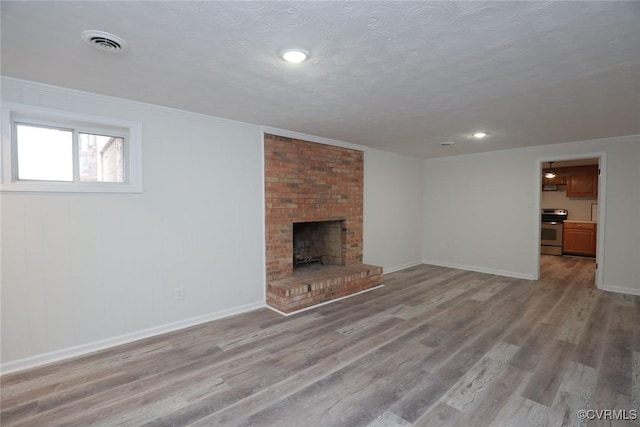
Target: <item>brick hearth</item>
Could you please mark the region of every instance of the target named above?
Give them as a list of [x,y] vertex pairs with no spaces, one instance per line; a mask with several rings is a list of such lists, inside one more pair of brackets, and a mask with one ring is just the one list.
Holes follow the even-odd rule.
[[350,266],[340,266],[332,265],[320,267],[316,265],[297,270],[291,277],[274,281],[268,284],[267,297],[270,305],[279,310],[288,313],[331,300],[354,294],[378,285],[382,283],[382,267],[373,266],[364,264],[354,264]]
[[[287,313],[365,290],[380,285],[382,281],[382,268],[362,264],[363,240],[363,153],[359,151],[266,134],[265,139],[265,199],[266,245],[267,301],[270,306]],[[341,256],[324,258],[330,260],[340,260],[341,265],[317,265],[301,267],[294,272],[293,263],[293,224],[299,222],[341,221],[344,232]]]

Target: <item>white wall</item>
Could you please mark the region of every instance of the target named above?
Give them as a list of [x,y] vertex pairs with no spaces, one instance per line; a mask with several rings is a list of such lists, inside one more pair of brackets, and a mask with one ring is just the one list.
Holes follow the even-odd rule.
[[[264,305],[262,151],[262,132],[258,127],[157,107],[3,78],[2,91],[3,100],[43,107],[140,122],[143,128],[144,194],[3,193],[1,197],[2,279],[2,368],[4,372],[145,336]],[[176,301],[175,287],[185,287],[185,300]]]
[[422,201],[423,193],[422,184],[423,164],[422,160],[373,149],[365,150],[364,172],[364,263],[383,266],[386,273],[422,262]]
[[539,198],[539,160],[563,156],[604,152],[606,156],[606,205],[599,205],[599,212],[606,210],[605,234],[602,268],[604,289],[640,294],[640,184],[640,136],[551,145],[481,154],[425,160],[424,176],[424,240],[423,251],[425,263],[453,266],[533,279],[538,273],[536,240],[539,232],[537,225],[539,213],[535,208],[535,203]]

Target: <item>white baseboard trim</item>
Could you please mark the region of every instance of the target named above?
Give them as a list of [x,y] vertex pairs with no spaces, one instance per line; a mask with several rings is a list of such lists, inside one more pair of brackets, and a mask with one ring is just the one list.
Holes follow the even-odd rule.
[[496,269],[474,266],[470,266],[461,264],[445,262],[434,260],[430,260],[426,259],[422,261],[425,264],[458,269],[490,274],[501,276],[523,279],[530,280],[536,280],[535,276],[530,274],[525,274],[517,272]]
[[605,284],[602,288],[602,290],[607,291],[632,295],[640,296],[640,289],[620,286],[609,285]]
[[329,304],[345,299],[364,293],[377,289],[384,287],[384,284],[370,288],[348,295],[338,298],[327,301],[308,307],[288,313],[283,312],[275,308],[270,306],[267,303],[266,308],[267,308],[281,315],[285,316],[289,316],[301,313],[307,311]]
[[423,261],[416,261],[410,263],[395,267],[389,268],[385,268],[383,271],[383,275],[385,275],[399,271],[419,265],[423,264]]
[[232,308],[155,327],[129,333],[93,342],[66,348],[1,364],[0,367],[0,374],[3,375],[78,356],[146,338],[186,328],[226,317],[251,311],[265,307],[264,301],[260,301]]

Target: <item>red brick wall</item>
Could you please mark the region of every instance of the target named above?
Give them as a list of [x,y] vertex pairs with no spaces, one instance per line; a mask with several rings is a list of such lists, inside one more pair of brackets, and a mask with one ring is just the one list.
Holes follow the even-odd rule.
[[293,254],[293,222],[344,220],[347,229],[346,234],[345,265],[362,263],[363,243],[363,153],[359,151],[272,135],[265,134],[265,203],[266,225],[266,269],[268,282],[291,276],[293,272],[292,260]]

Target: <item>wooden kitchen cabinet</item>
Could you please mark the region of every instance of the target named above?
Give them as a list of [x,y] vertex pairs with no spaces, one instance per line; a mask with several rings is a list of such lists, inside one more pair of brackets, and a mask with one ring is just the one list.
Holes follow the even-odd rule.
[[598,189],[598,168],[597,164],[592,166],[584,166],[567,168],[566,183],[566,193],[567,197],[597,197]]
[[563,185],[566,183],[565,180],[565,176],[560,176],[562,175],[558,174],[553,178],[547,178],[543,176],[542,181],[543,185]]
[[566,221],[564,222],[563,241],[563,253],[571,255],[591,256],[596,257],[596,248],[597,224],[593,223],[582,223]]

